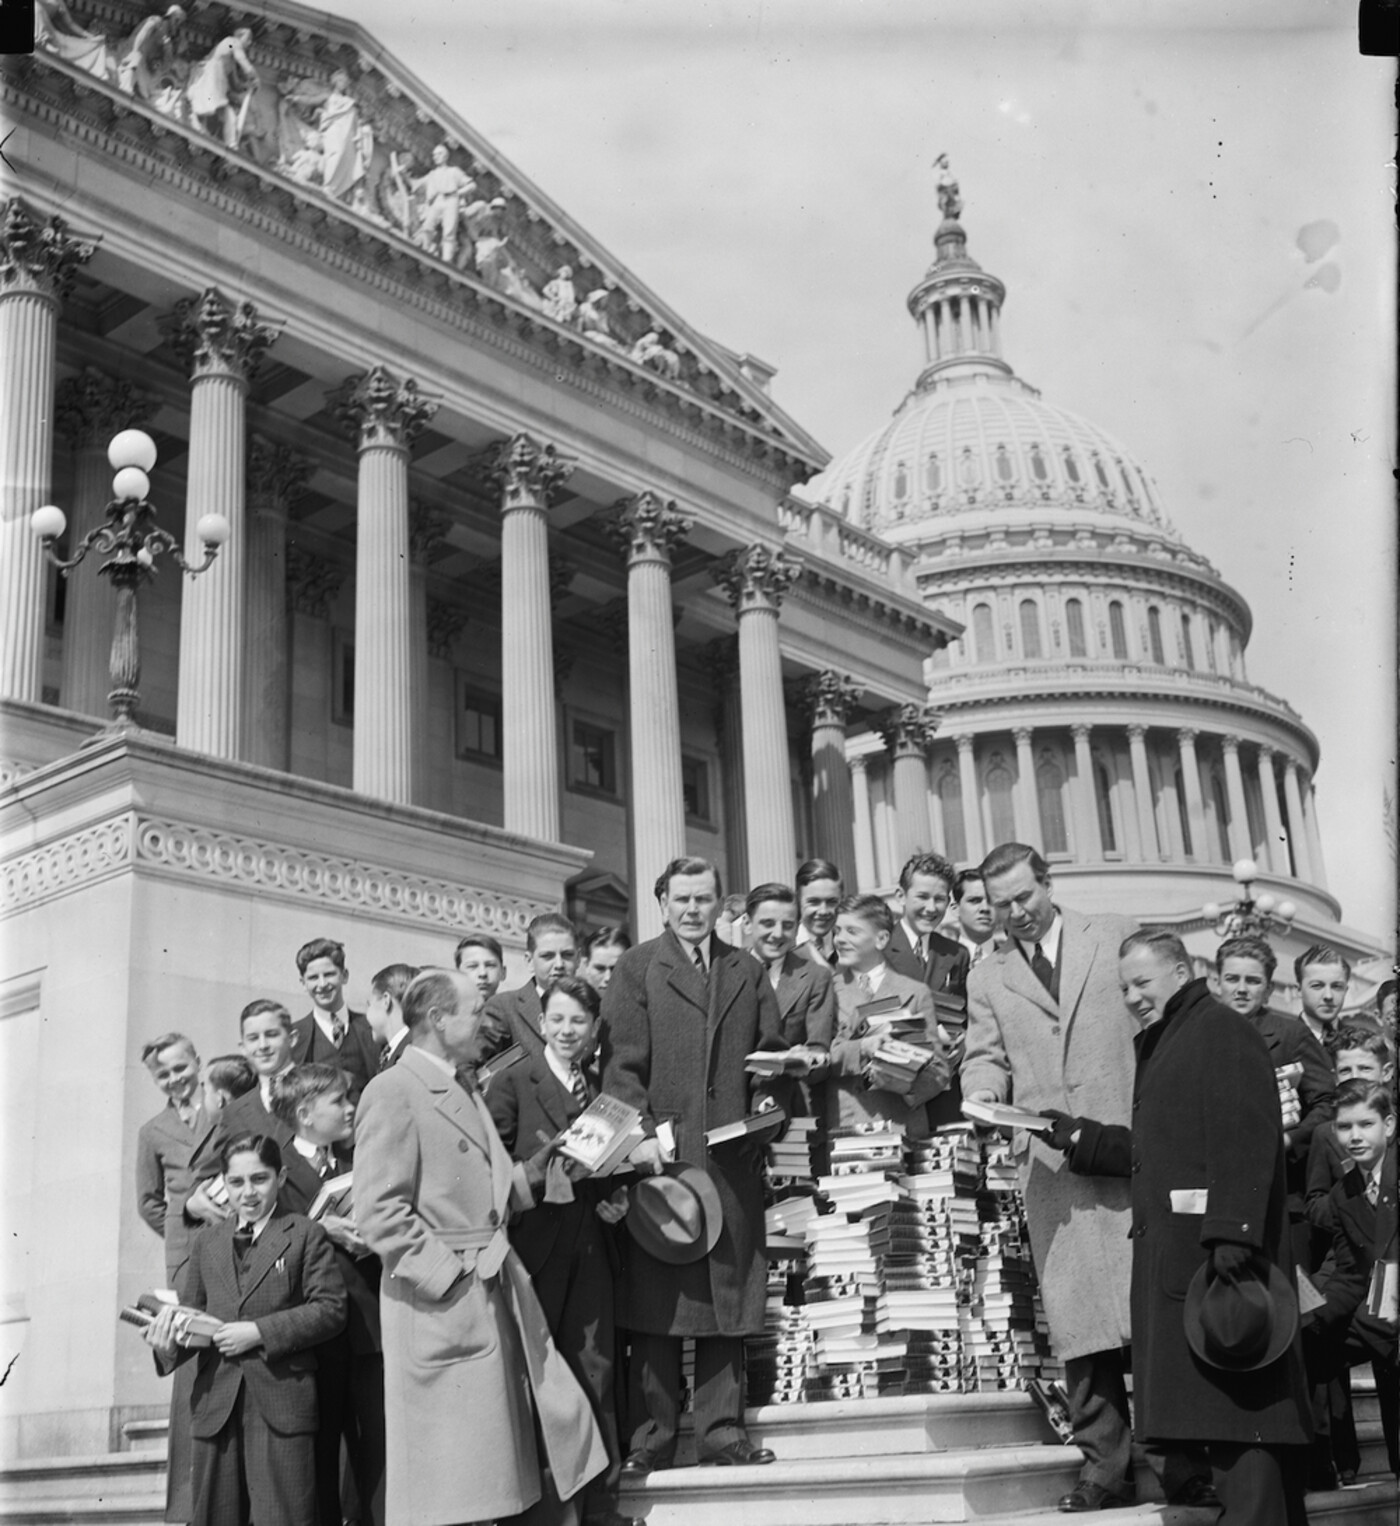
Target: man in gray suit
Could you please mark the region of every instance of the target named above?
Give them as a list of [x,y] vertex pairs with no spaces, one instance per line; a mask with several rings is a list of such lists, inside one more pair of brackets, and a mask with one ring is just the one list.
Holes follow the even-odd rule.
[[[1011,842],[994,848],[980,868],[991,906],[1006,919],[1007,942],[972,968],[968,978],[969,1032],[961,1073],[963,1096],[970,1101],[1007,1103],[1035,1113],[1051,1109],[1128,1125],[1132,1101],[1135,1025],[1125,1009],[1119,985],[1118,950],[1138,924],[1117,914],[1087,916],[1056,905],[1048,864],[1032,846]],[[1058,1503],[1063,1512],[1088,1512],[1132,1501],[1130,1417],[1124,1379],[1130,1334],[1131,1224],[1129,1183],[1109,1178],[1076,1177],[1043,1138],[1018,1134],[1015,1140],[1032,1249],[1053,1341],[1065,1367],[1071,1421],[1086,1462],[1078,1485]],[[1172,1502],[1208,1502],[1194,1464],[1172,1458],[1163,1479]]]

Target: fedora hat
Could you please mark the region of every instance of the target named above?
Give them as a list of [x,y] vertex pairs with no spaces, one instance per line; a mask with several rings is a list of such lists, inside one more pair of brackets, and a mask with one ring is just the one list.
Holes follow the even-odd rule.
[[1233,1283],[1210,1277],[1208,1262],[1200,1265],[1186,1291],[1183,1317],[1186,1337],[1191,1350],[1203,1363],[1224,1371],[1244,1372],[1258,1370],[1277,1360],[1289,1348],[1298,1327],[1298,1306],[1296,1292],[1283,1270],[1269,1262],[1262,1275],[1251,1269]]
[[682,1161],[667,1162],[659,1175],[644,1178],[630,1188],[630,1206],[625,1221],[635,1241],[658,1260],[680,1265],[698,1260],[713,1250],[721,1232],[723,1215],[717,1189],[706,1171]]

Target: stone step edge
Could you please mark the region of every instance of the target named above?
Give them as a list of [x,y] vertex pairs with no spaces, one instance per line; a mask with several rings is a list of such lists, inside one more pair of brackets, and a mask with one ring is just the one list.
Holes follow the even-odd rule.
[[[1392,1478],[1385,1477],[1354,1489],[1309,1493],[1306,1498],[1307,1511],[1313,1526],[1343,1526],[1349,1517],[1367,1516],[1375,1520],[1393,1520],[1400,1509],[1400,1492]],[[1098,1516],[1108,1526],[1180,1526],[1214,1526],[1220,1517],[1215,1507],[1193,1508],[1156,1502],[1121,1508]],[[1066,1516],[1053,1507],[997,1514],[979,1518],[976,1526],[1064,1526]]]
[[165,1449],[150,1448],[96,1454],[55,1456],[14,1460],[0,1464],[0,1482],[20,1484],[26,1481],[61,1476],[71,1472],[131,1474],[147,1471],[163,1473],[166,1465]]

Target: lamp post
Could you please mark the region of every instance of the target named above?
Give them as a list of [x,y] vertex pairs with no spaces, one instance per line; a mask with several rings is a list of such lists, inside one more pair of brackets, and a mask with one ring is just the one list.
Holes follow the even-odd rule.
[[99,735],[105,736],[139,730],[134,715],[139,696],[140,661],[136,595],[143,582],[155,576],[157,558],[167,552],[181,569],[193,576],[206,571],[229,536],[229,522],[220,514],[207,514],[195,527],[206,555],[198,567],[187,562],[173,535],[155,524],[155,511],[146,498],[157,453],[154,441],[143,430],[127,429],[115,435],[108,446],[108,460],[114,470],[113,497],[105,510],[105,519],[85,536],[72,557],[62,560],[53,548],[67,526],[64,511],[53,505],[41,506],[30,517],[31,528],[42,540],[46,554],[65,576],[92,551],[112,556],[98,568],[99,575],[108,577],[118,593],[109,668],[113,688],[109,695],[113,718]]
[[1232,866],[1232,876],[1241,889],[1239,898],[1227,904],[1209,902],[1202,908],[1204,916],[1214,925],[1215,932],[1222,939],[1244,936],[1268,937],[1286,932],[1296,916],[1298,908],[1291,900],[1278,901],[1269,891],[1253,896],[1252,887],[1259,873],[1257,864],[1252,859],[1242,858]]

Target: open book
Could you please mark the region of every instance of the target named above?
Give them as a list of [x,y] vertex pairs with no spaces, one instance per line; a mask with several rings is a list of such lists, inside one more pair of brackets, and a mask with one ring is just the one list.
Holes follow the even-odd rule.
[[600,1176],[610,1174],[622,1168],[631,1152],[645,1137],[639,1110],[603,1092],[570,1125],[559,1148],[560,1154],[585,1166],[591,1175]]

